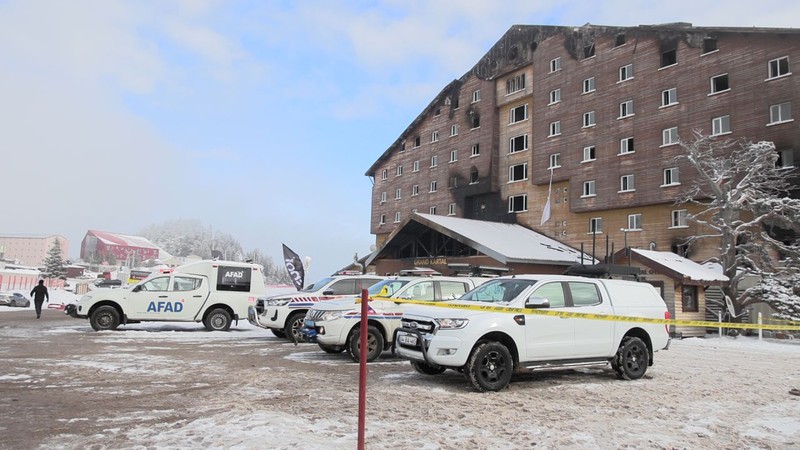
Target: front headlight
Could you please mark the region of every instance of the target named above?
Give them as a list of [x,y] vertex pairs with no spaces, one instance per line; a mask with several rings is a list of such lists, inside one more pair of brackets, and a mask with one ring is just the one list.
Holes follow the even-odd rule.
[[469,319],[457,319],[445,318],[443,319],[438,319],[436,320],[439,329],[459,329],[465,327],[468,323]]
[[344,312],[345,311],[327,311],[317,320],[322,321],[332,321],[341,318]]
[[266,301],[266,305],[271,306],[283,306],[287,304],[288,304],[291,299],[289,298],[279,298],[275,299],[267,299]]

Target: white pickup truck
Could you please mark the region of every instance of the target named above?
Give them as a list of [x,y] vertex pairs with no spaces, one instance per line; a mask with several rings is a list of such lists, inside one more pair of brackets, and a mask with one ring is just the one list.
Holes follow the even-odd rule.
[[255,304],[257,298],[266,292],[261,266],[248,263],[204,260],[165,270],[150,276],[128,289],[96,289],[85,295],[75,304],[67,305],[65,313],[76,318],[88,318],[93,329],[98,331],[116,329],[120,324],[137,323],[143,321],[202,322],[209,331],[227,331],[233,321],[246,317],[248,305]]
[[[478,391],[497,391],[506,387],[514,372],[604,366],[610,364],[620,378],[631,380],[641,378],[653,361],[653,352],[668,348],[670,341],[668,329],[663,323],[653,323],[586,319],[569,313],[625,316],[639,318],[669,319],[669,313],[663,300],[652,285],[642,282],[554,275],[522,275],[496,278],[476,288],[455,302],[456,308],[419,306],[406,312],[401,319],[401,327],[396,331],[395,350],[400,356],[411,360],[414,368],[422,374],[436,375],[449,368],[463,371],[471,385]],[[535,309],[554,313],[550,315],[533,314],[496,307]]]
[[[399,328],[401,315],[412,305],[396,303],[394,299],[408,299],[424,301],[437,301],[457,299],[470,290],[490,279],[477,277],[417,276],[397,276],[382,281],[369,288],[367,355],[367,362],[377,359],[383,351],[391,346],[395,329]],[[305,324],[301,331],[305,341],[317,343],[323,351],[330,353],[338,353],[346,350],[353,360],[358,362],[360,355],[360,333],[361,311],[360,297],[316,303],[306,315]]]

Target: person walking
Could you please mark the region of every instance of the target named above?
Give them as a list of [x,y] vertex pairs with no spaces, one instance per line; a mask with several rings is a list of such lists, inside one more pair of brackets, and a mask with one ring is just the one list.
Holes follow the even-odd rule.
[[46,286],[44,286],[44,280],[39,280],[38,285],[34,287],[30,294],[30,295],[34,300],[37,319],[41,318],[42,305],[46,298],[49,303],[49,297],[48,290]]

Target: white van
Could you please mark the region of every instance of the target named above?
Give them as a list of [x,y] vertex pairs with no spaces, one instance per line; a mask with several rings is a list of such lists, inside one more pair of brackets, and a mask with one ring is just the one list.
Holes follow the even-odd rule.
[[76,318],[88,318],[93,330],[115,330],[119,325],[144,321],[202,322],[209,331],[227,331],[233,322],[246,317],[248,306],[255,304],[257,298],[266,293],[262,269],[260,265],[239,262],[202,260],[159,272],[138,283],[129,289],[97,289],[82,297],[76,304],[67,306],[65,313]]

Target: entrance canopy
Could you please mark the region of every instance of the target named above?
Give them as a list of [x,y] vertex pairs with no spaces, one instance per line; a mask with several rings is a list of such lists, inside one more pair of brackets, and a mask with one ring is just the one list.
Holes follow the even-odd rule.
[[728,277],[714,270],[671,252],[662,252],[630,248],[632,260],[636,261],[685,285],[717,286],[726,284],[730,281]]
[[514,263],[525,264],[541,264],[565,266],[582,263],[591,265],[596,261],[590,256],[547,236],[517,224],[509,224],[435,215],[412,213],[408,219],[390,234],[382,248],[375,252],[366,263],[370,264],[377,259],[393,259],[450,256],[474,256],[482,254],[492,258],[504,264]]

